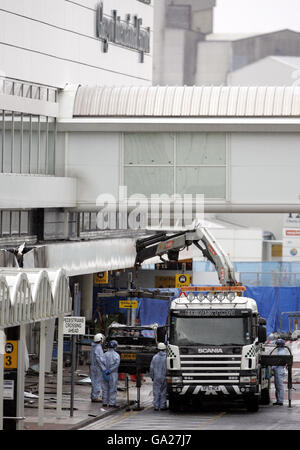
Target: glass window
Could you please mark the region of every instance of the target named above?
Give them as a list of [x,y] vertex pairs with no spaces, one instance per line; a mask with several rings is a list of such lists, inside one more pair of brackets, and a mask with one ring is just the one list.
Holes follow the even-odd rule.
[[[245,327],[246,323],[244,319],[240,317],[232,318],[200,318],[185,318],[180,317],[172,319],[171,342],[176,345],[244,345],[248,343],[249,336],[248,329]],[[213,334],[210,330],[214,330]]]
[[144,194],[149,197],[153,194],[177,194],[181,195],[188,194],[204,194],[206,198],[226,198],[226,133],[129,133],[124,135],[124,183],[127,187],[128,197],[136,193]]
[[11,212],[9,211],[4,211],[6,210],[2,211],[2,235],[9,235],[10,233],[10,216]]
[[224,167],[179,167],[176,172],[177,188],[177,193],[181,195],[186,194],[204,194],[208,198],[224,198],[226,190],[226,171]]
[[29,232],[29,219],[28,221],[29,212],[27,211],[21,211],[21,215],[20,220],[21,220],[20,229],[21,234],[28,234]]
[[133,165],[137,164],[142,165],[173,165],[173,155],[174,139],[172,134],[164,133],[133,133],[131,134],[125,134],[124,143],[125,154],[124,159],[126,165]]
[[225,165],[226,161],[226,135],[223,133],[178,133],[177,135],[176,158],[177,165]]
[[11,214],[11,234],[15,234],[19,235],[20,233],[20,227],[19,229],[20,223],[20,212],[18,211],[12,211]]
[[173,169],[166,167],[125,167],[125,184],[127,187],[127,195],[129,196],[135,194],[142,194],[148,197],[152,194],[159,194],[163,193],[171,195],[173,194]]

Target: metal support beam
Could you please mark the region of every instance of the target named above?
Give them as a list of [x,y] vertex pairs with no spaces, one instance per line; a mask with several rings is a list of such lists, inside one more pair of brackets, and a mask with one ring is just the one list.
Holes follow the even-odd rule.
[[39,417],[38,425],[41,426],[44,424],[44,401],[45,379],[45,322],[43,319],[40,323],[40,344],[39,367],[39,401],[38,405]]
[[57,402],[56,417],[57,419],[61,418],[62,410],[62,395],[63,373],[63,319],[64,315],[61,313],[58,318],[58,338],[57,361]]
[[[26,337],[25,330],[25,326],[23,323],[20,327],[20,337],[18,345],[18,359],[17,392],[17,407],[16,409],[18,417],[24,417],[24,401],[25,379],[25,342]],[[23,428],[23,421],[18,419],[16,429],[21,431]]]

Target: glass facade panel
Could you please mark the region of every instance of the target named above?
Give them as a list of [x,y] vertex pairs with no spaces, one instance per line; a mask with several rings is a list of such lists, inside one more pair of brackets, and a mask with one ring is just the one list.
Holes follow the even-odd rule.
[[129,133],[124,135],[124,183],[127,187],[128,197],[135,193],[140,193],[149,197],[153,194],[177,194],[181,195],[188,194],[204,194],[207,199],[226,199],[226,133],[177,133],[173,134],[163,133]]
[[226,180],[226,173],[225,168],[221,167],[179,167],[176,174],[177,186],[177,193],[182,194],[204,194],[205,198],[225,198]]
[[226,161],[226,135],[223,133],[177,133],[176,159],[177,165],[225,165]]
[[173,169],[166,167],[125,167],[125,185],[127,185],[127,192],[128,196],[135,194],[142,194],[148,197],[152,194],[156,194],[165,193],[171,195],[173,194],[174,187],[173,184]]
[[126,165],[173,165],[173,156],[174,138],[172,134],[164,133],[133,133],[131,134],[125,134],[124,143],[125,152],[124,159]]

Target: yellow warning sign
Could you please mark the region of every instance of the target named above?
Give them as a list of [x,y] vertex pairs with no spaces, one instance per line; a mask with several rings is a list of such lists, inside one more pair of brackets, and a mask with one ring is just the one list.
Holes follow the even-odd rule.
[[190,286],[192,281],[192,276],[188,274],[176,274],[175,281],[175,287],[178,288],[184,286]]
[[94,274],[94,284],[108,284],[108,272],[106,271],[104,272],[99,272]]
[[119,308],[136,309],[138,306],[138,301],[134,300],[120,300],[119,303]]
[[4,368],[7,369],[16,369],[18,365],[18,341],[6,341],[5,347],[4,362]]

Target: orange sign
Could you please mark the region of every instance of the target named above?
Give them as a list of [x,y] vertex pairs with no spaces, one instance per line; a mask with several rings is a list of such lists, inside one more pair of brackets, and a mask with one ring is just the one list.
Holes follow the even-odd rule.
[[4,362],[4,368],[7,369],[16,369],[18,365],[18,341],[6,341],[5,347]]

